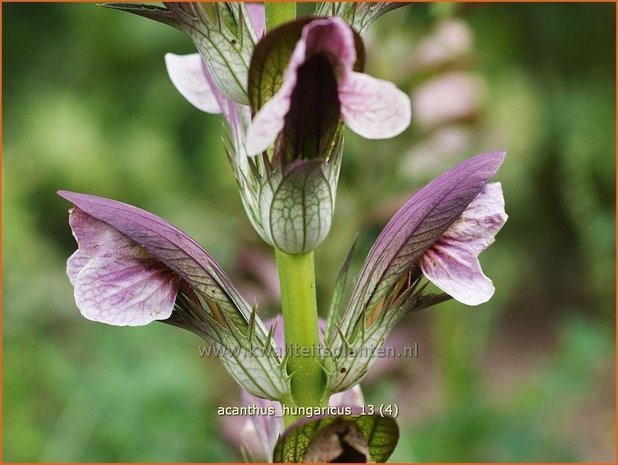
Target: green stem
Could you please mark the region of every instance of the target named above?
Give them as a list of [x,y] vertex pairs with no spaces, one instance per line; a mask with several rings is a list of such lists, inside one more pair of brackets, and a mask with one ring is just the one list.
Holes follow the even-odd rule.
[[265,2],[266,26],[267,30],[270,30],[279,25],[294,20],[296,17],[296,2]]
[[276,249],[276,256],[280,282],[286,349],[288,355],[287,370],[291,377],[291,387],[293,399],[298,406],[318,406],[322,404],[322,399],[325,387],[325,374],[320,362],[317,305],[316,297],[314,259],[313,252],[305,254],[289,255]]
[[[291,376],[292,401],[283,402],[287,407],[302,406],[321,406],[325,386],[325,375],[321,366],[318,351],[319,341],[314,262],[313,253],[294,255],[290,255],[275,249],[281,289],[286,350],[288,354],[287,371]],[[266,28],[270,30],[296,18],[296,2],[265,2]],[[286,428],[299,417],[292,415],[285,415],[284,421]]]

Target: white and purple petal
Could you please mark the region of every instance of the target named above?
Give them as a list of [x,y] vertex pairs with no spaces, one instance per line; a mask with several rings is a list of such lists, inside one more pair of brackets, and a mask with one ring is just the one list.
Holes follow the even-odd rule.
[[266,28],[265,8],[263,3],[247,3],[246,6],[250,21],[255,33],[258,40],[265,34]]
[[130,257],[118,257],[109,259],[92,258],[76,277],[74,292],[76,304],[83,316],[91,320],[119,326],[142,326],[157,320],[166,320],[171,316],[179,289],[180,279],[155,259],[138,259]]
[[341,329],[344,334],[362,317],[366,308],[372,308],[392,287],[424,254],[462,214],[495,174],[504,160],[505,152],[492,152],[473,157],[452,168],[436,178],[411,197],[392,218],[377,238],[365,261],[344,316],[341,321]]
[[409,96],[390,82],[374,78],[365,74],[350,71],[339,84],[339,95],[342,117],[346,125],[354,132],[368,139],[381,139],[393,137],[401,133],[411,124],[411,106]]
[[194,106],[200,110],[209,113],[221,113],[221,108],[218,102],[216,94],[219,91],[208,78],[208,71],[200,54],[196,53],[187,55],[178,55],[168,52],[165,56],[165,61],[168,74],[172,82],[179,92]]
[[109,226],[76,208],[71,208],[69,212],[69,223],[74,237],[78,245],[78,249],[67,261],[67,274],[72,285],[80,271],[95,257],[102,258],[123,257],[137,257],[139,253],[136,244]]
[[505,212],[504,199],[500,182],[487,185],[468,206],[457,220],[447,229],[433,246],[429,248],[419,260],[419,264],[425,276],[435,285],[458,301],[467,305],[478,305],[488,301],[493,295],[495,289],[492,282],[482,271],[478,257],[481,252],[494,242],[495,236],[505,223],[508,217]]
[[138,326],[147,324],[155,320],[163,320],[169,318],[173,310],[180,283],[179,278],[137,244],[111,227],[76,208],[71,208],[70,213],[70,225],[80,248],[67,260],[67,274],[74,287],[74,293],[76,304],[83,316],[91,320],[114,325]]

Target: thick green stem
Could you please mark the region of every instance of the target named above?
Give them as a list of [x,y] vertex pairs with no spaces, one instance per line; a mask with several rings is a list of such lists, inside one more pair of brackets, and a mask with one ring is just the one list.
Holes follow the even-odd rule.
[[294,20],[296,17],[296,2],[265,2],[266,26],[267,30],[270,30],[279,25]]
[[[281,289],[286,351],[288,355],[287,371],[291,376],[291,386],[293,403],[298,406],[310,407],[322,405],[325,386],[325,375],[321,365],[318,351],[319,341],[314,262],[313,253],[294,255],[290,255],[275,249]],[[268,31],[281,24],[294,20],[296,16],[296,2],[265,2],[266,26]],[[287,414],[283,420],[288,427],[298,417]],[[289,401],[284,403],[289,407],[293,407]]]
[[286,349],[288,355],[287,370],[292,377],[291,381],[292,397],[298,406],[320,406],[325,388],[325,374],[320,363],[318,321],[315,281],[314,257],[312,252],[305,254],[292,255],[276,250],[276,256],[280,282]]

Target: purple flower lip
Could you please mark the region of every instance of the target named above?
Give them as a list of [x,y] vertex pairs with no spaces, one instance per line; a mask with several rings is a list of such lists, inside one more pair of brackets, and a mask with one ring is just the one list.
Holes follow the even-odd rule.
[[102,222],[75,207],[70,209],[69,218],[70,226],[79,245],[78,250],[67,260],[67,274],[75,289],[75,301],[83,316],[91,320],[116,325],[140,326],[155,320],[165,320],[171,316],[179,289],[180,279],[146,250],[125,236]]
[[481,252],[494,242],[495,236],[505,223],[508,217],[504,209],[504,200],[500,183],[487,184],[468,206],[457,220],[451,224],[434,245],[433,245],[420,257],[419,266],[425,277],[443,291],[462,303],[473,306],[487,302],[494,294],[495,289],[491,280],[483,274],[478,257]]

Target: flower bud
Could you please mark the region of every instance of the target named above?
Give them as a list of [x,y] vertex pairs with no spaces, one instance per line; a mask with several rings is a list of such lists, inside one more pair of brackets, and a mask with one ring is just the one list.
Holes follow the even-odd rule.
[[328,172],[333,168],[318,161],[298,161],[289,167],[284,175],[277,169],[260,189],[260,207],[261,221],[267,240],[280,250],[289,254],[305,253],[314,250],[326,237],[330,229],[334,208],[336,185],[330,183]]

